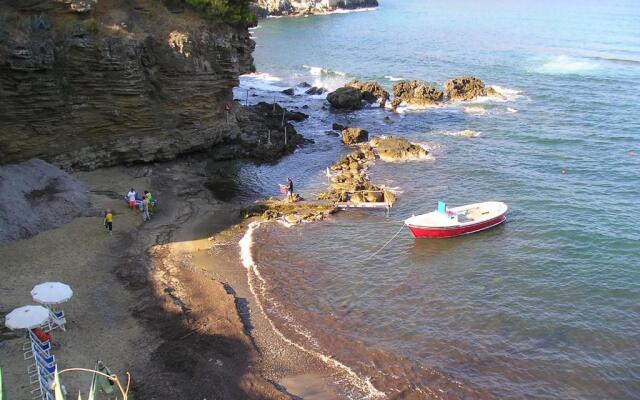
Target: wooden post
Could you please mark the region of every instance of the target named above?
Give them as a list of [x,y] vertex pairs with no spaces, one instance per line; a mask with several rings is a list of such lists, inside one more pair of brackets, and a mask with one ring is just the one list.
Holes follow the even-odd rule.
[[285,117],[286,111],[283,107],[283,113],[281,126],[283,126],[284,128],[285,124]]
[[287,128],[285,125],[284,132],[284,143],[286,147],[287,144]]
[[271,138],[270,128],[268,131],[268,145],[271,145],[271,141],[270,136]]
[[276,110],[276,98],[274,94],[273,103],[273,112],[277,111]]
[[249,91],[248,89],[246,93],[245,106],[248,106],[248,99],[249,95]]

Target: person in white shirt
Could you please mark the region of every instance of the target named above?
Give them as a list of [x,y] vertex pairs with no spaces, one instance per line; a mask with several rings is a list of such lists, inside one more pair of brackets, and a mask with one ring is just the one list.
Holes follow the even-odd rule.
[[131,189],[127,194],[127,198],[129,202],[129,207],[134,210],[136,210],[137,209],[136,204],[136,193],[134,189],[132,187]]

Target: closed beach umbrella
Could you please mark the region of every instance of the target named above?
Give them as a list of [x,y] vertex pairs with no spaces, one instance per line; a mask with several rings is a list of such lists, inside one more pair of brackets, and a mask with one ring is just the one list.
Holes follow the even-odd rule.
[[37,285],[32,289],[31,293],[33,300],[37,302],[37,303],[49,305],[63,303],[69,300],[72,296],[73,292],[69,286],[60,282],[46,282]]
[[5,326],[10,329],[29,329],[37,327],[45,323],[49,317],[49,310],[43,306],[34,305],[24,306],[15,309],[5,316]]

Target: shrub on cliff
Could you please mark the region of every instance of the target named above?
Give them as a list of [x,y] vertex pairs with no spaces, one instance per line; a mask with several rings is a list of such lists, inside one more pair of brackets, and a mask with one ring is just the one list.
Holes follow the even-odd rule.
[[246,26],[250,26],[255,24],[257,20],[255,15],[251,9],[249,0],[183,0],[188,4],[199,9],[206,13],[207,16],[214,18],[219,18],[229,23],[236,24],[240,24]]

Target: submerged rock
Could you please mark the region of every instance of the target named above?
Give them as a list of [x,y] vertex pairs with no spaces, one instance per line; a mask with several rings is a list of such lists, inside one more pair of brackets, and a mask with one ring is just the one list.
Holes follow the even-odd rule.
[[360,128],[347,128],[342,131],[341,135],[342,141],[345,144],[350,145],[358,143],[366,142],[368,139],[368,131]]
[[[484,84],[481,80],[471,76],[463,76],[445,81],[444,86],[445,93],[449,100],[460,101],[465,101],[472,100],[480,96],[486,96],[488,92]],[[491,92],[497,94],[497,93],[493,88]]]
[[374,81],[361,82],[357,80],[353,80],[344,85],[348,87],[356,89],[360,91],[364,100],[370,103],[378,102],[383,109],[385,105],[389,98],[389,94],[381,85]]
[[390,136],[388,137],[375,137],[370,141],[370,145],[375,149],[379,158],[385,161],[395,161],[414,160],[426,158],[429,152],[421,146],[411,143],[407,139],[399,137]]
[[289,89],[282,90],[281,93],[289,96],[293,96],[295,94],[295,90],[292,88],[287,88]]
[[332,125],[332,129],[337,131],[341,131],[347,128],[347,126],[342,125],[338,123],[333,123]]
[[327,95],[327,99],[331,106],[336,109],[347,110],[355,110],[363,108],[362,101],[363,99],[362,94],[359,90],[352,88],[342,87],[332,92]]
[[309,95],[320,95],[326,92],[327,91],[325,88],[313,86],[304,92]]
[[404,103],[412,105],[431,105],[443,100],[443,93],[434,87],[420,81],[414,80],[413,81],[405,80],[404,81],[400,81],[393,85],[393,92],[394,98],[392,102],[392,108],[397,108],[400,104]]

